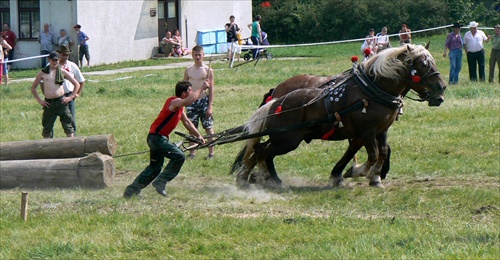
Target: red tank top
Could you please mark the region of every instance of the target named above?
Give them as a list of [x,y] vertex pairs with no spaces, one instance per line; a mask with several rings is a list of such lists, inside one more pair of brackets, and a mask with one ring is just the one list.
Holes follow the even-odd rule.
[[159,134],[168,137],[171,132],[175,129],[181,118],[183,111],[183,106],[175,111],[170,111],[169,107],[172,100],[178,97],[173,96],[167,99],[163,107],[155,121],[151,125],[149,133]]

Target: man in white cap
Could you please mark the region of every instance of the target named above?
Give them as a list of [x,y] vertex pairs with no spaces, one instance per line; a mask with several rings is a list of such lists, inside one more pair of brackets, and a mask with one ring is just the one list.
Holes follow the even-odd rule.
[[466,52],[467,56],[467,60],[469,69],[469,76],[471,81],[478,81],[477,75],[478,67],[479,67],[479,81],[485,81],[485,59],[484,42],[489,42],[490,37],[487,37],[484,32],[477,28],[479,24],[473,20],[469,25],[470,30],[464,35],[464,48]]

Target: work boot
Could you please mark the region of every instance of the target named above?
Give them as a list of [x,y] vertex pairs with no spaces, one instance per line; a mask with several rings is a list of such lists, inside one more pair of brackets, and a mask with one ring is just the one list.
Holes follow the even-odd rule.
[[133,187],[129,186],[128,185],[124,192],[123,197],[128,199],[134,196],[141,196],[139,195],[140,193],[140,189],[137,189]]
[[152,186],[155,188],[156,192],[162,196],[166,197],[167,195],[166,191],[165,190],[165,185],[159,184],[161,183],[153,182],[152,181]]

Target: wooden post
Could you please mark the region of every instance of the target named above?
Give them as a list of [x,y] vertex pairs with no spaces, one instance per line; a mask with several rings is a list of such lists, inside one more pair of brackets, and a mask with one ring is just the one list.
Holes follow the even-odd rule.
[[114,139],[113,135],[98,135],[96,136],[65,138],[60,138],[36,140],[9,142],[4,142],[0,143],[0,160],[19,160],[42,159],[51,159],[72,158],[83,157],[91,153],[96,152],[111,156],[116,152],[117,146],[116,140]]
[[27,222],[28,212],[28,203],[29,193],[25,192],[22,192],[21,209],[21,216],[25,222],[26,220]]
[[115,160],[110,156],[95,152],[83,158],[55,159],[23,160],[13,160],[1,161],[0,166],[0,189],[21,187],[28,188],[52,188],[57,187],[61,188],[76,187],[102,188],[111,186],[114,180],[115,170]]

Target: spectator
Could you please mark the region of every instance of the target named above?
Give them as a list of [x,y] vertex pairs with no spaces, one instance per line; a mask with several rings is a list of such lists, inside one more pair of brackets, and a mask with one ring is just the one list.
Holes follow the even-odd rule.
[[60,31],[60,35],[57,39],[57,46],[62,47],[60,46],[64,46],[68,48],[66,49],[71,49],[71,47],[74,43],[72,39],[67,35],[67,31],[65,29],[61,29]]
[[[57,50],[59,58],[59,65],[62,69],[67,71],[73,77],[77,80],[80,85],[79,89],[76,93],[75,98],[68,102],[69,107],[72,117],[72,123],[74,130],[75,136],[77,131],[76,122],[76,98],[80,97],[84,87],[85,79],[77,65],[73,61],[68,60],[69,56],[72,52],[67,46],[63,45]],[[71,96],[75,90],[75,87],[70,81],[65,79],[63,85],[65,93],[64,95],[67,97]]]
[[166,33],[165,37],[163,38],[161,42],[162,46],[161,49],[162,53],[166,54],[169,56],[178,56],[177,52],[174,50],[179,48],[179,46],[178,42],[173,39],[172,34],[171,32],[167,30]]
[[[208,81],[204,81],[197,90],[193,91],[190,82],[184,81],[176,83],[175,92],[175,96],[168,98],[158,116],[151,126],[147,138],[147,142],[150,149],[150,165],[138,175],[132,184],[126,187],[123,196],[126,198],[139,195],[140,191],[151,183],[157,192],[163,196],[167,196],[165,189],[167,183],[174,179],[177,176],[185,161],[185,155],[177,146],[169,141],[169,136],[171,132],[181,120],[186,129],[194,136],[196,136],[204,142],[203,138],[191,121],[187,117],[184,111],[184,107],[191,104],[196,101],[202,92],[208,88],[210,83]],[[170,159],[166,167],[162,170],[165,156]]]
[[[251,31],[251,39],[252,43],[256,46],[260,45],[263,38],[262,36],[262,32],[260,24],[261,19],[263,18],[259,15],[257,15],[254,22],[247,25],[248,27]],[[260,50],[258,49],[252,49],[253,58],[254,60],[257,56]]]
[[376,38],[374,34],[374,30],[372,27],[369,31],[369,35],[367,35],[365,40],[361,47],[361,51],[364,55],[365,56],[364,61],[366,61],[371,55],[376,54],[377,51]]
[[178,29],[175,29],[173,35],[173,39],[178,43],[178,47],[179,46],[177,51],[178,51],[179,56],[183,56],[189,54],[189,50],[188,49],[183,47],[183,42],[182,38]]
[[378,46],[377,52],[379,52],[383,50],[391,47],[389,39],[389,36],[387,35],[388,29],[387,31],[387,27],[383,27],[381,32],[376,35],[377,46]]
[[232,53],[233,49],[236,49],[236,45],[238,45],[238,33],[241,33],[241,30],[235,22],[235,16],[231,14],[230,18],[230,22],[225,24],[225,29],[227,37],[227,50],[228,48],[227,57],[228,61],[231,62],[234,54]]
[[500,24],[498,24],[494,26],[495,30],[495,35],[491,38],[492,40],[492,48],[490,57],[489,68],[489,83],[493,83],[494,79],[495,64],[498,66],[499,70],[499,84],[500,82]]
[[445,59],[447,52],[447,48],[449,51],[450,69],[449,80],[449,84],[458,84],[459,78],[459,74],[461,70],[462,66],[462,49],[463,41],[460,33],[461,27],[461,23],[454,23],[453,28],[453,32],[449,33],[446,39],[444,47],[445,47],[443,56]]
[[4,38],[11,47],[11,49],[8,54],[8,57],[5,58],[5,62],[10,61],[11,61],[4,69],[6,79],[8,79],[8,71],[10,70],[12,62],[14,59],[14,50],[17,43],[17,38],[15,34],[15,33],[10,30],[10,26],[8,23],[4,23],[3,26],[3,36]]
[[[80,87],[79,83],[65,70],[61,69],[58,63],[58,56],[56,52],[51,52],[48,57],[50,63],[40,71],[32,84],[31,91],[34,96],[43,109],[42,123],[43,127],[42,134],[43,138],[51,138],[55,121],[59,115],[62,126],[67,137],[74,137],[74,129],[72,125],[72,118],[68,103],[76,97]],[[76,87],[72,94],[66,98],[63,86],[64,79],[68,80]],[[45,98],[43,101],[39,96],[36,89],[43,79],[43,88],[42,90]]]
[[469,69],[469,76],[471,81],[478,81],[477,73],[479,69],[479,81],[485,81],[485,59],[484,42],[489,42],[490,37],[486,36],[483,31],[477,29],[479,23],[472,21],[469,25],[470,30],[464,35],[464,48],[466,52],[467,56],[467,60]]
[[[5,70],[4,69],[7,65],[8,64],[4,64],[4,60],[10,50],[11,50],[11,46],[4,40],[3,35],[4,34],[0,34],[0,86],[2,83],[3,74]],[[6,84],[8,84],[8,79],[9,78],[5,77]]]
[[83,66],[83,59],[84,55],[87,61],[87,68],[90,68],[90,60],[89,47],[87,43],[89,39],[89,37],[85,33],[81,31],[81,25],[77,24],[74,27],[75,31],[76,29],[79,45],[79,68],[81,69]]
[[[214,95],[214,77],[213,70],[203,62],[204,58],[204,49],[200,46],[194,46],[191,54],[194,60],[194,64],[186,68],[183,80],[188,81],[192,84],[193,90],[196,91],[203,87],[204,82],[208,80],[209,92],[202,92],[197,100],[192,104],[187,107],[187,116],[197,129],[200,120],[207,134],[214,135],[213,105]],[[213,159],[214,155],[214,147],[212,146],[208,148],[209,153],[208,154],[207,159]],[[191,150],[188,158],[193,159],[195,158],[195,151]],[[209,139],[211,142],[212,138]]]
[[[38,40],[40,44],[40,53],[41,55],[45,55],[49,54],[54,51],[54,45],[57,43],[55,35],[50,31],[50,27],[48,23],[43,24],[43,30],[44,31],[40,32]],[[47,60],[46,56],[45,56],[41,58],[41,67],[43,68],[47,65]]]
[[402,26],[401,30],[399,32],[400,41],[400,45],[407,44],[411,44],[411,31],[407,26],[407,24],[403,23]]

